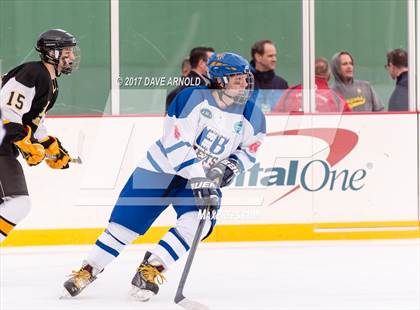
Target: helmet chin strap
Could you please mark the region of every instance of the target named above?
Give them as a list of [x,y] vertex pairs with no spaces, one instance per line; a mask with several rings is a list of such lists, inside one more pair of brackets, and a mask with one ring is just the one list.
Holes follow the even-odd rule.
[[218,96],[220,101],[227,105],[223,97],[226,97],[232,100],[232,102],[231,104],[235,102],[235,96],[232,96],[227,93],[223,88],[229,81],[227,77],[223,77],[222,80],[223,80],[223,84],[221,83],[222,85],[224,84],[221,89],[220,88],[218,92],[217,90],[217,94]]
[[61,72],[58,71],[58,65],[57,65],[55,66],[54,67],[54,68],[56,76],[57,77],[61,76]]
[[61,54],[62,54],[61,50],[57,50],[56,48],[55,52],[55,56],[57,60],[57,62],[55,66],[54,65],[55,71],[55,73],[58,78],[61,74],[62,73],[58,71],[58,67],[60,62]]
[[54,62],[53,63],[49,62],[49,63],[53,65],[54,69],[54,70],[56,77],[59,77],[61,74],[62,73],[58,71],[58,64]]
[[61,51],[56,49],[54,51],[54,58],[47,54],[46,57],[45,61],[50,64],[53,65],[56,77],[59,77],[61,74],[62,73],[58,71],[59,61],[60,63]]
[[235,96],[232,96],[228,94],[223,90],[219,91],[217,91],[217,95],[218,95],[220,101],[222,102],[227,106],[229,105],[226,102],[223,97],[226,97],[232,100],[232,102],[233,103],[229,104],[230,105],[235,102]]

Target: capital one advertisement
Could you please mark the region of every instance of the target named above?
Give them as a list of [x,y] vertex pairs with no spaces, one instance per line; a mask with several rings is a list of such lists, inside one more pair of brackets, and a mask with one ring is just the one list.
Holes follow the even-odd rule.
[[[219,224],[304,223],[369,222],[396,221],[418,221],[417,183],[418,163],[417,124],[415,115],[368,115],[267,115],[267,134],[262,144],[252,147],[257,157],[255,166],[239,175],[230,186],[223,189],[222,206],[218,215]],[[54,171],[41,166],[25,170],[34,207],[30,217],[22,224],[21,229],[54,228],[104,227],[117,197],[126,180],[151,145],[162,133],[163,117],[105,117],[101,118],[51,118],[47,120],[50,131],[65,141],[70,152],[81,157],[84,162],[64,171]],[[175,213],[169,208],[154,224],[160,226],[171,225]],[[49,199],[45,199],[45,186],[49,187]],[[78,128],[72,132],[61,128]]]

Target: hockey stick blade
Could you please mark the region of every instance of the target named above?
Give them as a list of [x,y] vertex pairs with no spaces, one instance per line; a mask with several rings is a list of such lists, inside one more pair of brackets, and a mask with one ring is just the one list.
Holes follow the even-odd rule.
[[205,305],[195,301],[190,300],[184,297],[183,299],[176,303],[185,309],[190,310],[210,310],[210,308]]
[[82,164],[82,160],[79,155],[78,157],[74,159],[75,158],[71,158],[70,162],[77,164]]

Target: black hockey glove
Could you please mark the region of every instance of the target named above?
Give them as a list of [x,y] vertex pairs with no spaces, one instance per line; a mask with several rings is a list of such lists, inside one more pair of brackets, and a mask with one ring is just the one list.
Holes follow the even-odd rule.
[[195,197],[196,205],[198,209],[202,210],[207,208],[211,211],[217,210],[219,206],[219,194],[217,190],[217,186],[210,180],[207,178],[198,177],[200,178],[192,178],[190,181],[190,185],[192,190]]
[[232,159],[224,159],[213,166],[207,173],[207,177],[220,187],[223,187],[228,185],[233,181],[234,177],[240,173],[240,167],[238,162]]

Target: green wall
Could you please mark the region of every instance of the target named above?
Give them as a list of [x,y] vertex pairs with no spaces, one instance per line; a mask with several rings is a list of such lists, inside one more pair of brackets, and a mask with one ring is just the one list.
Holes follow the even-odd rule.
[[[278,50],[278,73],[293,83],[299,82],[301,73],[300,55],[301,45],[299,37],[301,27],[300,22],[300,2],[296,1],[139,1],[121,0],[120,5],[120,42],[121,76],[178,76],[180,72],[180,64],[183,57],[189,54],[189,50],[195,46],[213,46],[218,52],[230,51],[238,53],[249,59],[250,55],[250,48],[255,41],[268,38],[276,43]],[[133,87],[126,87],[121,95],[122,113],[137,113],[142,111],[155,112],[163,112],[166,94],[166,90],[170,90],[174,87],[163,88],[155,92],[151,92],[149,87],[141,87],[146,91],[139,91],[133,96]]]
[[316,35],[316,56],[325,56],[328,60],[338,51],[348,51],[353,55],[355,63],[355,78],[370,81],[386,106],[387,107],[389,97],[394,87],[395,82],[390,78],[384,67],[386,63],[386,53],[391,50],[397,48],[407,49],[407,10],[406,1],[397,0],[349,1],[336,1],[316,0],[315,5]]
[[100,114],[108,112],[106,105],[110,87],[110,48],[109,1],[100,0],[90,1],[45,1],[1,0],[0,5],[0,58],[2,62],[2,73],[6,72],[21,63],[27,61],[39,60],[39,56],[33,48],[36,44],[39,34],[50,28],[62,28],[76,36],[81,50],[81,64],[79,69],[69,76],[62,76],[59,80],[60,93],[54,109],[48,114]]
[[[301,82],[301,37],[300,1],[196,0],[137,1],[120,0],[120,74],[122,78],[131,77],[161,76],[170,77],[179,76],[181,59],[196,45],[212,46],[218,51],[231,51],[239,53],[249,59],[251,45],[259,39],[270,39],[275,42],[278,52],[278,62],[277,73],[283,77],[292,85]],[[35,60],[39,58],[33,48],[39,34],[49,28],[64,28],[76,36],[82,50],[82,60],[80,69],[70,76],[60,77],[60,95],[56,106],[50,114],[94,114],[111,113],[108,100],[110,87],[110,39],[109,0],[71,1],[2,0],[0,4],[0,56],[3,73],[24,61]],[[316,0],[316,55],[329,59],[338,50],[347,50],[354,54],[356,67],[356,78],[370,80],[386,104],[394,84],[383,67],[387,50],[399,47],[407,48],[406,4],[403,0],[341,1]],[[147,87],[142,84],[137,86],[123,86],[121,93],[121,113],[163,113],[166,93],[175,87]]]

